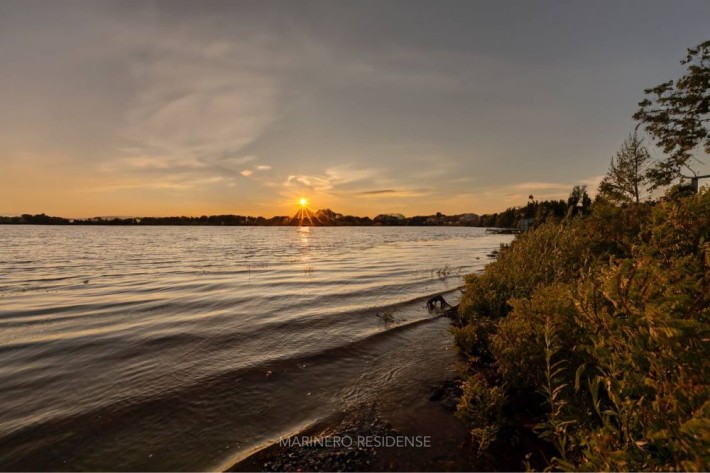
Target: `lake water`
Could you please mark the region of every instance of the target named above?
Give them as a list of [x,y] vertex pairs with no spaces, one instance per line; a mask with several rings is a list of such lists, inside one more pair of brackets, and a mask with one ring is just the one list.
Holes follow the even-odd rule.
[[485,234],[484,229],[461,227],[124,227],[0,226],[0,468],[12,470],[196,470],[223,468],[254,449],[308,423],[361,402],[395,398],[401,392],[438,375],[451,364],[446,323],[426,311],[424,300],[440,292],[456,303],[464,274],[479,270],[490,260],[488,254],[511,236]]

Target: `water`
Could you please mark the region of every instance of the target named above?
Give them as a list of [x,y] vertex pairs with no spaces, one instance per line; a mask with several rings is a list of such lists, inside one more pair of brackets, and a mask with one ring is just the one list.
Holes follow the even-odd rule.
[[336,411],[376,398],[396,399],[398,394],[442,373],[451,363],[445,321],[432,317],[424,307],[426,296],[441,292],[456,303],[463,275],[480,269],[489,261],[488,254],[511,236],[487,235],[479,228],[351,227],[110,227],[0,226],[0,468],[14,470],[196,470],[224,468],[255,448]]

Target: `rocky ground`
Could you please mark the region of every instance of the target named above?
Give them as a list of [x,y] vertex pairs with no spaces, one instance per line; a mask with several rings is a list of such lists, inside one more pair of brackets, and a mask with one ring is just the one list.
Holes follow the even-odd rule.
[[[278,442],[256,453],[234,466],[230,471],[388,471],[408,468],[399,461],[402,454],[406,455],[406,449],[382,448],[364,444],[357,439],[403,435],[399,431],[383,418],[376,405],[362,406],[354,412],[344,413],[337,418],[311,427],[291,438],[307,438],[313,440],[311,445],[283,445]],[[430,402],[440,404],[441,408],[453,412],[461,392],[461,383],[459,379],[450,379],[431,387]],[[441,452],[437,468],[447,469],[447,452]],[[333,438],[346,439],[341,446],[332,446]],[[323,442],[328,438],[332,439],[330,445],[318,445],[318,438]],[[451,465],[452,469],[460,469]]]

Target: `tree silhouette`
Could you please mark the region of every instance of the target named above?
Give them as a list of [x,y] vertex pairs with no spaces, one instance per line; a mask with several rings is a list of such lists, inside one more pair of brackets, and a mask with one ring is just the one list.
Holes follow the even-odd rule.
[[648,167],[651,157],[641,138],[634,132],[625,139],[620,149],[612,158],[610,167],[606,175],[600,184],[599,191],[601,196],[614,203],[626,203],[633,202],[638,203],[646,196],[650,182],[648,175]]
[[568,211],[574,214],[579,213],[586,214],[591,205],[592,201],[587,192],[586,184],[581,186],[577,185],[573,187],[573,188],[567,201]]
[[681,170],[686,169],[695,174],[691,165],[692,152],[699,145],[703,145],[705,153],[710,153],[710,131],[707,126],[710,121],[710,41],[706,41],[694,48],[689,48],[686,58],[680,62],[687,66],[687,73],[675,81],[669,81],[644,91],[648,97],[639,103],[640,108],[633,116],[646,130],[669,157],[659,162],[649,170],[649,176],[652,180],[654,188],[668,184],[681,175]]

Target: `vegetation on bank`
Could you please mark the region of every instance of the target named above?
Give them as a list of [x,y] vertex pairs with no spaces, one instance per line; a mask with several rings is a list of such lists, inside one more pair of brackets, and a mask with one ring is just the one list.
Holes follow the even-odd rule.
[[707,188],[697,193],[680,186],[671,187],[656,203],[647,199],[649,193],[692,169],[691,151],[694,146],[710,147],[708,130],[710,97],[710,41],[688,51],[688,75],[645,92],[658,97],[642,101],[636,117],[669,156],[653,163],[637,134],[631,135],[614,158],[596,201],[584,212],[570,212],[560,221],[549,220],[516,238],[482,274],[469,276],[459,309],[460,323],[452,328],[456,342],[467,363],[462,396],[457,408],[458,415],[470,424],[475,453],[482,457],[502,442],[510,447],[509,433],[531,427],[549,451],[543,462],[548,469],[614,471],[683,470],[706,471],[710,468],[710,210],[710,192]]
[[482,275],[470,275],[459,311],[465,323],[453,329],[458,347],[468,358],[471,375],[464,384],[464,394],[458,408],[459,415],[470,422],[477,449],[483,452],[507,423],[536,420],[538,434],[555,446],[558,455],[549,464],[560,469],[623,470],[707,470],[710,447],[710,343],[710,191],[652,204],[620,208],[601,202],[593,206],[590,216],[569,218],[560,223],[549,222],[517,238]]

